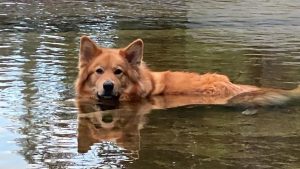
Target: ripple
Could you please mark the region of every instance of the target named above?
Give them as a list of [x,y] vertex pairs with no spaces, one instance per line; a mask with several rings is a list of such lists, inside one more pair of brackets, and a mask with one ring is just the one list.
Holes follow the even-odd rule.
[[65,38],[61,36],[54,35],[50,35],[45,34],[41,35],[41,39],[43,37],[44,39],[44,37],[56,40],[65,40]]
[[7,45],[0,45],[0,47],[1,49],[6,48],[11,48],[11,46]]

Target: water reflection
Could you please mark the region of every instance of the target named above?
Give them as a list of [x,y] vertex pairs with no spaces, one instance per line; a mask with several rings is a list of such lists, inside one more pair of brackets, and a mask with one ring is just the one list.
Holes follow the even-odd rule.
[[[156,96],[139,102],[131,103],[121,103],[113,101],[106,101],[98,102],[94,100],[76,100],[76,104],[78,108],[78,134],[77,138],[78,142],[78,153],[90,154],[92,153],[99,157],[98,167],[115,167],[113,166],[121,167],[131,161],[139,160],[140,143],[142,138],[140,132],[145,126],[147,121],[147,115],[154,110],[160,110],[182,106],[201,104],[203,105],[208,104],[212,104],[212,98],[198,98],[191,96]],[[217,102],[214,104],[222,104]]]
[[79,109],[78,120],[78,153],[86,153],[89,151],[93,151],[97,155],[98,155],[101,162],[98,167],[108,166],[113,167],[113,166],[122,167],[122,163],[125,161],[132,161],[139,158],[140,142],[140,131],[146,122],[145,115],[150,112],[150,104],[144,104],[132,105],[128,104],[124,105],[119,105],[115,103],[111,104],[99,104],[101,103],[91,104],[91,101],[77,101],[77,105]]
[[[165,168],[161,166],[178,168],[187,167],[226,167],[230,166],[234,168],[253,167],[276,166],[280,167],[282,162],[288,159],[299,161],[295,154],[299,154],[298,149],[300,148],[294,143],[298,137],[296,133],[300,129],[296,119],[299,115],[289,111],[298,111],[296,106],[282,109],[272,108],[260,110],[260,115],[253,116],[250,118],[246,118],[240,114],[240,109],[226,108],[222,106],[187,106],[179,108],[167,109],[182,104],[176,98],[166,97],[165,98],[159,97],[133,104],[127,103],[117,104],[108,102],[104,103],[100,103],[87,100],[76,102],[79,109],[78,120],[78,151],[98,162],[96,166],[100,167],[107,166],[138,168],[143,164],[147,164],[149,168]],[[285,156],[282,151],[296,153]]]
[[[262,108],[258,109],[260,114],[263,113],[267,118],[258,119],[256,115],[249,119],[241,115],[244,109],[229,107],[225,105],[226,99],[220,100],[211,97],[207,98],[201,98],[193,96],[155,96],[138,102],[132,103],[121,103],[112,101],[98,102],[94,100],[77,100],[77,106],[79,110],[78,119],[78,151],[81,153],[89,153],[90,150],[100,152],[106,151],[106,155],[100,153],[98,158],[112,158],[124,155],[128,161],[140,160],[138,154],[146,154],[149,150],[149,146],[155,145],[163,149],[155,148],[156,153],[164,153],[164,147],[172,143],[178,144],[178,152],[170,153],[181,154],[187,149],[191,156],[197,156],[204,160],[211,157],[204,156],[207,152],[211,156],[219,156],[215,161],[211,161],[210,165],[219,164],[223,163],[223,157],[233,151],[232,159],[242,153],[244,159],[250,158],[255,161],[253,153],[245,156],[244,151],[238,152],[234,152],[246,147],[236,145],[243,144],[249,144],[249,146],[257,146],[256,141],[267,137],[271,140],[276,137],[293,137],[295,130],[291,130],[291,127],[297,130],[300,126],[295,124],[284,126],[282,124],[288,124],[290,119],[298,115],[290,112],[297,112],[297,101],[287,105],[281,109],[277,107]],[[195,143],[200,141],[215,148],[208,150],[200,144]],[[202,151],[189,149],[193,144]],[[277,119],[278,113],[285,114],[284,118]],[[213,138],[219,140],[211,145],[210,142]],[[112,144],[114,148],[110,149],[104,147]],[[229,160],[226,165],[233,165],[234,162]],[[264,123],[273,126],[273,129],[269,129]],[[222,151],[219,146],[225,142],[230,145],[222,145]],[[153,138],[161,143],[152,143]],[[172,145],[166,150],[171,152]],[[247,142],[252,139],[254,144]],[[188,138],[178,138],[184,135]],[[231,140],[222,140],[225,137]],[[229,147],[235,147],[234,151]],[[265,153],[258,152],[258,155]],[[179,150],[182,145],[183,150]],[[236,166],[243,165],[238,163]],[[134,153],[136,158],[132,157]],[[127,162],[122,164],[128,165]],[[143,142],[142,147],[140,142]]]

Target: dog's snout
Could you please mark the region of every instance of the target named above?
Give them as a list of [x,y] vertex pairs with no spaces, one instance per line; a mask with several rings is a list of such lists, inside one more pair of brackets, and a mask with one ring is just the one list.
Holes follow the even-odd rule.
[[115,90],[115,86],[113,81],[109,80],[107,80],[103,83],[102,88],[103,86],[103,90],[100,90],[100,94],[97,90],[97,97],[100,99],[111,99],[118,98],[118,94]]
[[114,87],[114,86],[113,82],[109,81],[105,81],[103,85],[103,86],[104,91],[108,91],[106,92],[111,91],[112,91]]

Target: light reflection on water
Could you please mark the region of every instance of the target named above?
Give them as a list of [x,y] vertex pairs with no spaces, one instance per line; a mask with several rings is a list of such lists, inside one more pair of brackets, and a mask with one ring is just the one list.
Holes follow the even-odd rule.
[[234,82],[253,84],[266,87],[292,88],[299,84],[300,74],[300,43],[299,2],[294,0],[280,1],[197,1],[193,0],[183,1],[126,1],[118,2],[104,0],[100,2],[64,1],[38,2],[34,1],[18,2],[0,2],[0,168],[87,168],[111,166],[122,168],[212,168],[300,168],[300,149],[298,142],[300,135],[299,106],[261,110],[258,115],[251,117],[241,116],[240,110],[197,106],[150,111],[146,114],[138,115],[137,107],[110,112],[120,119],[112,132],[107,128],[97,128],[102,111],[96,110],[93,115],[82,120],[78,117],[78,110],[70,99],[74,98],[73,83],[77,74],[77,61],[79,37],[84,34],[89,35],[100,44],[105,47],[124,46],[137,37],[145,40],[145,60],[154,70],[181,70],[201,72],[213,71],[224,73],[230,76]]

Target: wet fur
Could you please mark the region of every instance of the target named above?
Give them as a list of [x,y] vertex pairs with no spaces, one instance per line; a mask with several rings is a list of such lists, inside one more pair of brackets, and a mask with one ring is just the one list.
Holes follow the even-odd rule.
[[[126,47],[116,49],[99,47],[91,40],[87,36],[82,36],[80,45],[79,72],[76,84],[76,90],[79,97],[87,97],[97,99],[97,93],[103,92],[103,82],[110,79],[114,84],[114,94],[118,97],[120,101],[131,101],[157,95],[187,95],[203,97],[210,97],[222,99],[231,105],[241,105],[245,104],[262,106],[265,105],[277,104],[285,102],[291,98],[300,97],[299,87],[294,90],[265,89],[259,88],[255,86],[235,84],[231,82],[227,76],[213,73],[209,73],[201,75],[196,73],[164,71],[165,72],[154,72],[148,69],[142,61],[143,55],[143,40],[137,39]],[[115,68],[119,68],[123,71],[121,75],[114,74]],[[104,69],[104,74],[97,74],[96,71],[100,67]]]

